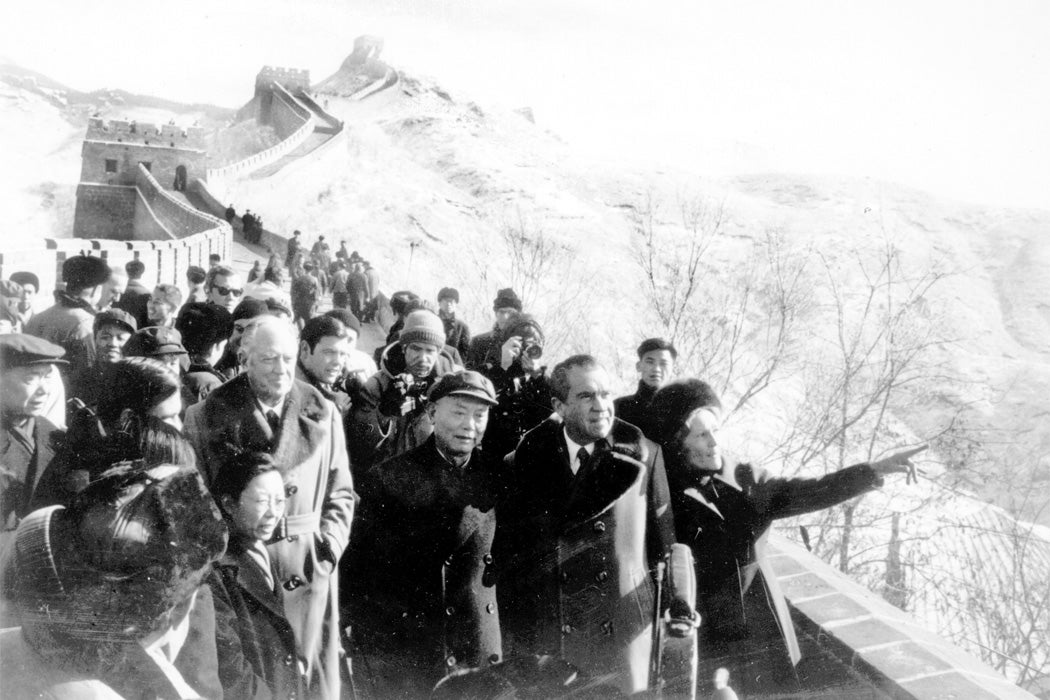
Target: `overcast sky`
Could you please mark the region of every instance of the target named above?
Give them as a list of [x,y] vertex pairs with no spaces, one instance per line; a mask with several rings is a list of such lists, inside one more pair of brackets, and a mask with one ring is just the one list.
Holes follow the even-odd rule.
[[767,0],[706,3],[693,0],[650,2],[559,0],[409,0],[353,3],[328,0],[192,0],[177,2],[36,0],[7,8],[0,32],[0,55],[80,89],[115,87],[176,99],[239,106],[251,96],[253,74],[265,63],[307,68],[317,80],[335,71],[359,33],[378,34],[386,40],[385,58],[398,68],[435,77],[457,96],[496,106],[531,106],[540,122],[586,152],[632,162],[668,164],[714,174],[769,170],[870,175],[972,202],[1050,208],[1050,2],[948,0],[860,2]]

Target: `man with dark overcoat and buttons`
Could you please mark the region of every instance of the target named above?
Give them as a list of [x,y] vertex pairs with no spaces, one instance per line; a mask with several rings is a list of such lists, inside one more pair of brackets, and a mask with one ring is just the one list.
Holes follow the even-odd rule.
[[498,575],[504,647],[507,655],[544,654],[560,656],[593,682],[630,696],[648,688],[654,602],[652,570],[675,542],[668,485],[660,449],[631,424],[615,419],[608,375],[593,356],[576,354],[555,366],[550,379],[555,414],[525,434],[510,457],[497,510],[499,517],[494,554]]
[[347,545],[354,508],[354,492],[341,420],[333,404],[315,389],[294,377],[299,348],[297,330],[285,319],[267,315],[258,319],[243,335],[239,351],[243,372],[188,409],[185,420],[185,432],[197,451],[198,465],[210,485],[221,470],[243,451],[270,453],[284,481],[287,496],[285,515],[267,548],[277,571],[286,613],[307,668],[307,683],[312,697],[334,700],[340,697],[340,639],[337,563]]
[[501,661],[500,627],[492,571],[487,571],[493,562],[490,550],[496,525],[493,465],[479,448],[491,407],[497,403],[492,382],[477,372],[462,370],[443,375],[429,391],[427,408],[435,431],[423,444],[377,466],[368,475],[372,484],[360,507],[348,559],[348,580],[357,674],[374,697],[427,697],[432,687],[446,675],[463,668],[486,666]]

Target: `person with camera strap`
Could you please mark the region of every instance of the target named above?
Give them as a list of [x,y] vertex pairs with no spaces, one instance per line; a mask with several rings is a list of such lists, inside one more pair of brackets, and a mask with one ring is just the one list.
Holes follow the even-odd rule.
[[489,375],[496,389],[498,405],[493,408],[483,444],[486,452],[500,458],[514,450],[522,436],[553,414],[552,393],[546,366],[541,364],[543,358],[545,338],[542,328],[532,315],[515,311],[507,322],[505,330],[506,339],[502,345],[500,364],[492,368]]

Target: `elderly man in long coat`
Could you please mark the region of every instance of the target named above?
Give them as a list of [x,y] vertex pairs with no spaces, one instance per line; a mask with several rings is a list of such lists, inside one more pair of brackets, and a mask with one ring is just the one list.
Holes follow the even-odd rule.
[[592,681],[630,695],[648,688],[654,600],[651,570],[675,542],[670,497],[660,449],[631,424],[615,420],[607,375],[593,357],[578,354],[555,366],[551,378],[556,414],[525,434],[511,458],[505,493],[499,502],[494,566],[499,572],[498,590],[506,654],[558,654]]
[[271,453],[285,481],[287,498],[285,518],[268,549],[276,567],[288,618],[294,631],[313,695],[335,699],[340,693],[337,563],[347,544],[354,507],[354,494],[343,430],[336,409],[315,388],[293,378],[298,350],[296,332],[286,320],[266,316],[242,337],[241,354],[246,370],[187,411],[185,431],[195,447],[205,479],[209,484],[234,454],[247,449]]

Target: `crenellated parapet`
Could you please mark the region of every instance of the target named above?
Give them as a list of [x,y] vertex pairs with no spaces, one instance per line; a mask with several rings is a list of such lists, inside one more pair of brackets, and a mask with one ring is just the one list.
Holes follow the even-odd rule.
[[175,124],[158,125],[130,120],[107,120],[97,117],[89,117],[85,141],[101,141],[119,143],[131,143],[149,146],[199,150],[205,150],[205,130],[198,126],[183,127]]
[[290,92],[305,91],[310,89],[310,74],[308,69],[302,69],[268,66],[264,66],[256,76],[256,88],[266,88],[272,83],[278,83]]

